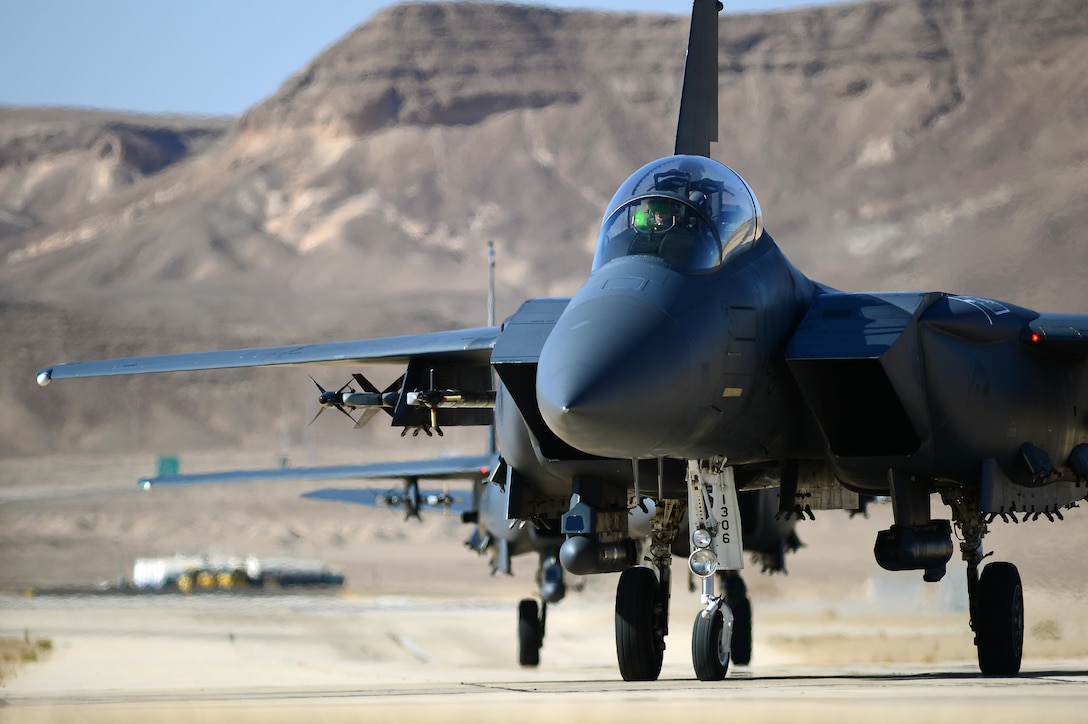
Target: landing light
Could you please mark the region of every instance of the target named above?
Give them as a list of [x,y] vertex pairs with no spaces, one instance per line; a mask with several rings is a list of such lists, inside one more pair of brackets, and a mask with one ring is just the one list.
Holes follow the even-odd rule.
[[706,528],[697,528],[692,534],[692,542],[695,548],[700,549],[706,548],[710,546],[712,542],[712,535]]
[[688,562],[689,568],[693,574],[701,578],[707,578],[713,575],[716,571],[718,566],[716,556],[713,551],[708,548],[701,548],[692,552]]

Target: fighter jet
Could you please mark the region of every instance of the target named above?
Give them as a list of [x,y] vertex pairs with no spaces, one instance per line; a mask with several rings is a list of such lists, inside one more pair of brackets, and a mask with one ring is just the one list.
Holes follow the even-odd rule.
[[[858,495],[891,496],[895,523],[875,539],[875,561],[886,570],[923,572],[925,581],[939,581],[954,551],[953,526],[966,564],[970,614],[982,673],[1013,676],[1020,670],[1024,625],[1022,586],[1015,565],[984,561],[983,541],[994,518],[1053,517],[1085,496],[1088,473],[1088,315],[1039,313],[1007,302],[941,292],[843,293],[809,279],[789,262],[768,232],[755,193],[736,171],[709,157],[717,126],[717,12],[716,0],[694,0],[674,154],[643,165],[622,184],[605,210],[589,277],[571,299],[529,299],[501,326],[351,342],[101,361],[44,367],[38,382],[73,377],[278,365],[388,363],[405,368],[390,396],[328,399],[323,404],[388,409],[395,427],[436,432],[443,426],[495,423],[502,454],[489,480],[509,491],[507,517],[563,534],[559,560],[571,574],[619,573],[615,622],[619,671],[625,680],[655,680],[660,672],[669,621],[672,545],[679,539],[690,551],[688,569],[702,579],[703,608],[695,615],[691,654],[698,679],[722,680],[730,662],[732,611],[716,587],[716,573],[744,567],[738,492],[777,487],[783,515],[857,506]],[[649,499],[655,502],[648,551],[639,552],[628,537],[628,509]],[[947,519],[930,517],[934,493],[948,507]]]

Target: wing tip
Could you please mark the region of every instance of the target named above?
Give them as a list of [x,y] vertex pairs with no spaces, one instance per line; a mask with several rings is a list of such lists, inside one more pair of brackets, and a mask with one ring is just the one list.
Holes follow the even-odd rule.
[[53,367],[48,367],[42,369],[37,372],[36,377],[37,384],[42,387],[47,386],[52,379],[53,371]]

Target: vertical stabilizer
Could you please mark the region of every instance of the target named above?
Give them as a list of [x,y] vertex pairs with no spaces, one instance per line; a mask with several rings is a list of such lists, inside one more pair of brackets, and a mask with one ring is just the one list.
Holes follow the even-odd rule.
[[694,0],[689,37],[674,153],[710,157],[710,143],[717,140],[718,116],[718,14],[723,6],[716,0]]

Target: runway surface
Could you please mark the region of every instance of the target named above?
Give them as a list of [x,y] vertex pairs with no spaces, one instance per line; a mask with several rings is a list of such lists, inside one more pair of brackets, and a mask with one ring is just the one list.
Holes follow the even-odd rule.
[[[591,593],[551,608],[541,667],[525,670],[515,665],[515,600],[315,595],[263,596],[146,596],[0,597],[0,637],[48,637],[54,648],[43,661],[29,663],[0,686],[0,722],[349,721],[458,721],[519,723],[578,719],[582,721],[671,722],[680,717],[728,717],[731,721],[942,722],[1085,721],[1088,710],[1088,658],[1025,661],[1023,676],[1013,679],[983,679],[972,661],[897,661],[883,651],[900,650],[899,640],[963,638],[954,615],[870,621],[845,609],[835,615],[805,616],[805,607],[782,604],[756,609],[756,653],[752,667],[733,667],[723,683],[697,682],[691,668],[689,612],[686,605],[676,607],[661,680],[648,683],[623,683],[615,668],[611,600]],[[824,653],[837,651],[835,665],[812,661]],[[836,649],[814,647],[811,641],[836,640]]]

